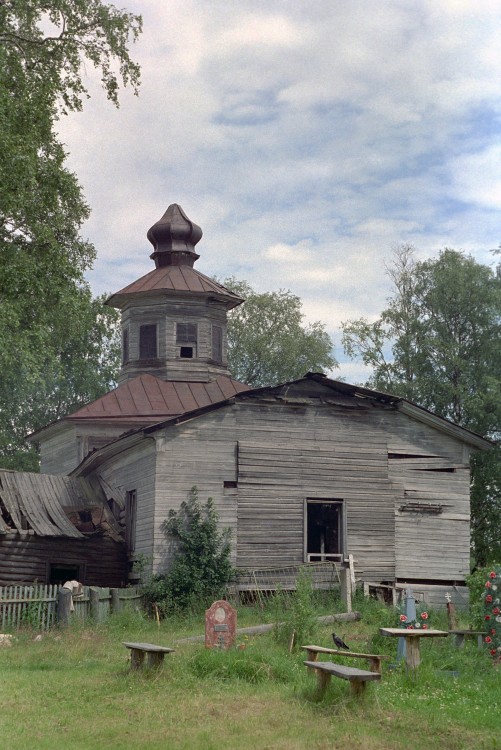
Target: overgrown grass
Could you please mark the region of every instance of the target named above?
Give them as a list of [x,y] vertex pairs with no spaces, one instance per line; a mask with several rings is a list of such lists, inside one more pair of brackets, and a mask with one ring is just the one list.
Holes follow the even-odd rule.
[[[362,701],[352,699],[347,682],[334,678],[323,699],[318,698],[315,676],[304,668],[305,653],[299,649],[290,654],[287,648],[277,643],[272,633],[258,636],[238,636],[236,647],[228,651],[206,650],[201,642],[174,642],[203,632],[203,616],[162,621],[159,625],[136,614],[117,615],[106,626],[80,627],[51,632],[35,642],[36,631],[28,629],[17,632],[13,647],[0,649],[1,748],[6,750],[113,749],[175,750],[250,749],[296,750],[301,748],[387,750],[419,745],[430,750],[491,750],[501,747],[501,673],[493,668],[488,656],[471,642],[459,651],[449,639],[423,639],[422,664],[416,677],[408,676],[402,664],[396,664],[396,639],[379,637],[377,628],[394,624],[394,612],[378,602],[356,601],[356,608],[362,611],[362,621],[339,624],[336,629],[354,650],[387,653],[392,659],[384,662],[382,682],[370,684]],[[151,673],[130,673],[123,640],[149,641],[177,648],[175,653],[166,656],[163,670]],[[261,610],[246,607],[239,611],[239,626],[261,620]],[[331,646],[331,627],[320,627],[317,636],[319,645]],[[434,614],[433,624],[441,624]]]

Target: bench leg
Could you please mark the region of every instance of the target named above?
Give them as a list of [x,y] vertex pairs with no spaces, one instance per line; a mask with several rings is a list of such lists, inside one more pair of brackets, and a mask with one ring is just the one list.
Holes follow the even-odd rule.
[[157,668],[161,667],[164,659],[165,654],[162,652],[148,652],[148,656],[147,665],[150,668]]
[[131,670],[137,670],[142,668],[144,663],[145,655],[143,651],[136,649],[131,649]]
[[369,668],[370,672],[381,674],[381,659],[378,657],[370,657],[372,658],[368,658],[369,664]]
[[464,647],[465,638],[465,634],[461,634],[457,633],[459,634],[455,634],[455,646],[460,649]]
[[325,692],[329,683],[331,676],[330,674],[325,672],[321,670],[317,670],[318,689],[319,695],[322,696]]
[[360,697],[364,693],[366,685],[365,680],[355,679],[350,680],[351,691],[352,695],[356,697]]

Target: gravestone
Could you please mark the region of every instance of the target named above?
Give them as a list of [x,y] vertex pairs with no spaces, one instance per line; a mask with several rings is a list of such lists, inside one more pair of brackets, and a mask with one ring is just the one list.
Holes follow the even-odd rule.
[[236,633],[236,626],[237,614],[235,609],[227,602],[223,600],[218,600],[212,604],[205,614],[205,646],[208,648],[216,648],[227,649],[234,645]]

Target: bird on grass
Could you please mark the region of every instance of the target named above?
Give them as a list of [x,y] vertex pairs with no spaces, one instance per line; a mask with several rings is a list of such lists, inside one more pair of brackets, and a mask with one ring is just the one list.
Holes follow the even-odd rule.
[[340,649],[350,650],[349,646],[344,642],[342,638],[335,633],[332,633],[332,637],[335,645]]

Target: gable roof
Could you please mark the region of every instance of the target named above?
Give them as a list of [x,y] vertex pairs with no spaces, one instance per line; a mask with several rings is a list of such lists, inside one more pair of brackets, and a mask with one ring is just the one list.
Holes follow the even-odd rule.
[[297,403],[307,397],[346,406],[350,403],[351,408],[364,408],[371,406],[391,407],[418,421],[428,425],[478,450],[484,450],[492,447],[493,442],[465,428],[459,426],[405,399],[389,394],[331,379],[321,373],[309,373],[302,378],[275,386],[266,386],[253,389],[246,387],[223,400],[217,401],[142,427],[116,440],[85,458],[71,474],[77,476],[81,473],[87,473],[95,463],[117,451],[125,450],[133,446],[144,437],[148,437],[157,431],[191,420],[224,407],[236,400],[241,401],[257,398],[268,397],[286,404]]

